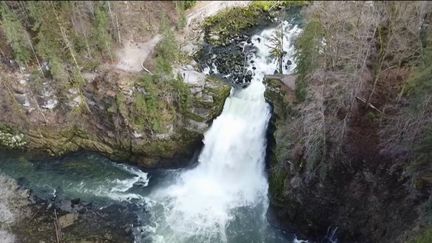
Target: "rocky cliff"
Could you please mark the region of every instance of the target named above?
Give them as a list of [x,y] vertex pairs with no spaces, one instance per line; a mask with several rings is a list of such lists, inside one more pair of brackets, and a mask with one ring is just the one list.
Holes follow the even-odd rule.
[[[19,149],[57,156],[80,150],[99,152],[113,159],[134,162],[146,167],[168,167],[183,165],[200,144],[204,132],[213,118],[219,114],[230,88],[223,82],[200,73],[197,65],[189,56],[193,55],[193,51],[186,52],[182,50],[183,41],[199,46],[201,41],[181,40],[182,27],[174,24],[184,18],[184,6],[171,3],[159,3],[153,5],[146,3],[84,3],[72,2],[64,5],[53,3],[45,10],[42,5],[30,3],[20,6],[13,3],[2,3],[3,18],[0,39],[2,50],[0,105],[0,146],[9,149]],[[37,21],[33,20],[45,11],[58,17],[52,21],[42,17]],[[31,44],[18,42],[27,35]],[[19,56],[32,49],[34,55]],[[147,29],[137,26],[138,22],[145,23]],[[30,15],[20,15],[23,10],[30,11]],[[143,15],[144,9],[153,14]],[[99,35],[98,40],[93,39],[92,35]],[[45,50],[44,44],[52,51]],[[79,32],[82,36],[73,36]]]
[[[306,236],[319,241],[333,235],[343,242],[385,242],[406,241],[400,234],[412,228],[419,216],[418,212],[420,201],[405,184],[407,180],[403,175],[404,166],[392,162],[390,158],[384,156],[377,151],[378,143],[374,122],[368,118],[366,109],[360,108],[358,116],[350,123],[342,150],[338,155],[320,158],[315,164],[311,164],[304,145],[308,130],[306,118],[311,105],[299,104],[292,98],[295,91],[290,89],[277,80],[272,80],[266,93],[266,97],[273,106],[273,116],[271,120],[273,131],[270,136],[269,163],[271,203],[282,223],[289,227],[293,227]],[[335,148],[328,144],[328,151]]]
[[[294,88],[279,80],[267,80],[266,97],[273,107],[268,155],[271,203],[278,215],[280,222],[316,240],[325,242],[334,237],[343,242],[430,242],[430,201],[431,142],[430,137],[431,114],[430,91],[430,16],[431,6],[425,2],[417,3],[417,7],[400,2],[367,4],[361,3],[321,3],[315,2],[304,10],[305,23],[302,33],[296,42],[297,74]],[[415,35],[398,35],[402,29],[411,29]],[[413,16],[422,16],[420,21],[407,21]],[[349,18],[337,18],[342,12]],[[419,60],[415,53],[422,53]],[[402,8],[406,11],[392,11]],[[411,44],[399,45],[403,42]]]
[[[14,80],[9,93],[7,89],[2,89],[2,114],[1,121],[2,145],[14,149],[18,148],[46,152],[53,156],[58,156],[81,149],[91,151],[100,152],[114,159],[134,161],[142,165],[152,167],[162,159],[173,159],[177,156],[191,153],[201,140],[201,134],[207,127],[209,122],[220,112],[225,98],[229,92],[229,87],[215,79],[210,79],[195,71],[187,71],[189,80],[184,81],[173,81],[177,87],[162,91],[155,85],[155,93],[146,94],[147,90],[139,85],[138,77],[132,77],[109,71],[88,82],[84,89],[86,94],[80,97],[73,88],[67,91],[71,96],[64,101],[67,105],[43,105],[49,102],[57,104],[57,98],[42,99],[37,94],[33,95],[30,89],[33,79]],[[155,111],[139,110],[135,105],[141,97],[145,103],[146,95],[154,99]],[[121,90],[116,84],[120,79],[136,79],[127,90]],[[86,111],[76,111],[75,101],[87,103]],[[164,96],[173,96],[171,101],[163,100]],[[149,104],[142,109],[151,109]],[[134,124],[136,118],[140,123]]]

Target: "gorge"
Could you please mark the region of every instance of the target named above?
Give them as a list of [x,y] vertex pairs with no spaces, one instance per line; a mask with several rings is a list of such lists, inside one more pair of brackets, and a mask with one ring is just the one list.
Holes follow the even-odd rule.
[[[276,61],[270,57],[271,48],[266,44],[278,29],[283,28],[285,41],[284,48],[287,52],[285,59],[292,59],[293,51],[292,41],[300,30],[297,26],[284,21],[280,26],[264,30],[251,37],[252,41],[249,45],[256,51],[250,52],[247,69],[254,73],[251,83],[244,89],[232,89],[230,96],[226,99],[221,115],[214,120],[204,138],[204,145],[194,168],[175,170],[166,174],[149,188],[154,177],[134,167],[119,165],[94,155],[65,158],[70,162],[48,162],[50,163],[24,161],[20,162],[7,157],[0,167],[6,175],[26,180],[29,186],[40,193],[40,197],[71,200],[75,198],[103,205],[109,205],[108,200],[118,203],[132,204],[139,208],[135,216],[138,221],[133,230],[134,241],[139,242],[285,242],[296,237],[292,235],[287,235],[268,224],[266,217],[268,205],[267,191],[268,187],[265,172],[266,131],[271,109],[264,99],[265,86],[262,82],[266,74],[274,73],[278,65]],[[292,65],[286,72],[291,72],[296,65]],[[29,170],[26,166],[37,167]]]
[[0,242],[281,242],[431,242],[431,136],[432,112],[430,59],[432,5],[427,2],[320,2],[284,1],[62,2],[29,3],[8,1],[0,3]]

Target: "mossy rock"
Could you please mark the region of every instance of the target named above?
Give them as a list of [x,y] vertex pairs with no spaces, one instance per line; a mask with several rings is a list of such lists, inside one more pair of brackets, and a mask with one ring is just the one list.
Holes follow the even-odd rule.
[[[224,103],[226,99],[230,93],[231,87],[217,77],[210,76],[206,79],[205,83],[205,87],[203,90],[203,95],[211,96],[213,102],[208,102],[204,100],[202,96],[200,97],[195,96],[191,98],[191,103],[187,110],[183,113],[185,119],[191,119],[200,122],[207,122],[213,119],[219,115],[222,111]],[[203,109],[208,110],[208,114],[205,116],[201,116],[193,112],[194,107],[196,109]]]
[[432,227],[429,227],[415,237],[410,243],[428,243],[432,242]]
[[280,119],[286,119],[288,115],[294,115],[293,112],[294,112],[292,108],[295,100],[293,95],[291,90],[291,92],[287,90],[283,83],[279,80],[274,79],[270,79],[265,82],[266,86],[267,86],[264,95],[267,101],[273,105],[273,113]]
[[276,167],[272,167],[274,168],[270,171],[269,182],[269,192],[272,200],[272,204],[281,205],[283,205],[284,200],[283,196],[283,192],[285,188],[285,183],[287,175],[287,174],[284,170],[278,169]]
[[279,10],[290,7],[296,7],[305,5],[308,1],[255,1],[246,7],[236,7],[223,11],[216,15],[208,18],[204,21],[205,39],[208,43],[216,46],[227,45],[232,39],[241,35],[252,28],[257,26],[261,23],[269,20],[273,17],[273,13],[275,10]]
[[[219,115],[222,110],[225,98],[229,95],[230,87],[218,79],[210,78],[206,81],[205,86],[202,92],[212,97],[211,103],[198,99],[193,99],[190,88],[180,80],[168,80],[164,82],[148,77],[139,81],[144,95],[153,96],[145,101],[142,117],[150,115],[151,119],[144,119],[143,130],[134,130],[132,115],[139,113],[131,107],[133,102],[132,98],[123,93],[118,93],[114,96],[104,100],[96,99],[96,103],[102,107],[112,107],[109,111],[102,108],[92,109],[92,117],[87,117],[84,113],[74,118],[76,122],[67,123],[60,126],[48,126],[37,124],[31,124],[22,131],[26,141],[24,148],[32,152],[45,153],[51,156],[61,156],[81,150],[100,153],[114,160],[127,161],[149,168],[169,167],[177,162],[176,166],[185,166],[178,161],[185,161],[190,158],[201,142],[202,138],[202,133],[186,130],[185,125],[188,120],[185,116],[195,108],[206,108],[209,112],[201,121],[208,122]],[[162,125],[167,124],[174,126],[173,133],[169,135],[167,139],[158,138],[155,134],[159,134],[159,129],[155,130],[152,122],[157,122]],[[0,131],[9,135],[20,134],[17,129],[1,125]],[[144,135],[138,138],[133,135],[135,131]],[[165,99],[167,92],[175,99]],[[169,117],[164,116],[165,112],[169,113]],[[164,109],[159,109],[161,103]],[[0,141],[0,146],[4,145]]]
[[201,134],[184,129],[180,129],[175,136],[168,139],[156,140],[144,142],[143,144],[133,144],[131,150],[131,160],[132,160],[141,165],[150,168],[156,168],[171,167],[184,166],[191,157],[198,145],[202,139],[202,134]]
[[2,124],[0,124],[0,147],[4,147],[8,149],[17,149],[24,148],[24,146],[28,143],[24,134],[9,126]]

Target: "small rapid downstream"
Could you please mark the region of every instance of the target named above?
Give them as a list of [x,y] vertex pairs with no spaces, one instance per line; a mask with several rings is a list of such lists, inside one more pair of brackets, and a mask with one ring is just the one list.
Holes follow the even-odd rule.
[[[113,204],[129,205],[137,217],[133,230],[135,242],[230,242],[234,243],[251,242],[289,242],[295,240],[293,235],[288,235],[270,225],[267,220],[268,196],[268,184],[265,171],[266,131],[270,115],[270,107],[264,99],[265,86],[262,82],[265,74],[272,74],[279,68],[276,60],[271,57],[270,39],[281,26],[266,29],[252,37],[252,43],[255,51],[248,54],[248,70],[254,74],[251,83],[246,89],[233,89],[226,101],[221,115],[213,121],[211,128],[205,133],[204,146],[198,158],[198,162],[195,168],[146,172],[132,166],[117,164],[99,156],[91,154],[82,154],[55,161],[29,161],[18,156],[0,157],[0,172],[20,180],[22,184],[32,189],[35,194],[46,199],[55,198],[80,199],[88,202],[92,202],[100,208]],[[293,49],[292,42],[301,29],[284,21],[284,49],[287,53],[284,58],[284,64],[293,59]],[[294,62],[284,69],[284,73],[291,73],[295,66]]]

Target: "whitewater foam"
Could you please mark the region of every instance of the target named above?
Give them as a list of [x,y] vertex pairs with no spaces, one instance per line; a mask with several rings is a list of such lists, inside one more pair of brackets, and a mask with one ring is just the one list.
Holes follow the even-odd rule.
[[77,185],[72,181],[69,186],[65,187],[72,191],[79,192],[80,194],[91,195],[104,198],[109,198],[115,201],[127,201],[131,202],[133,200],[136,202],[147,202],[147,199],[143,196],[137,193],[129,192],[134,186],[139,186],[146,187],[149,181],[147,173],[142,171],[137,168],[130,166],[122,164],[112,163],[112,166],[116,167],[126,172],[129,176],[124,179],[117,179],[113,180],[107,179],[103,181],[82,181]]
[[[261,82],[266,74],[273,74],[278,66],[275,60],[269,56],[271,49],[267,44],[274,34],[277,28],[265,30],[252,38],[252,42],[257,49],[256,53],[252,55],[253,63],[247,68],[254,74],[251,83],[246,89],[233,89],[226,101],[221,115],[213,121],[211,128],[204,134],[204,147],[198,159],[199,163],[196,168],[183,172],[171,186],[157,190],[149,195],[152,225],[147,225],[141,228],[145,233],[137,241],[151,240],[153,242],[230,242],[237,238],[235,234],[242,235],[247,229],[238,229],[230,223],[243,216],[238,212],[244,209],[247,213],[246,220],[259,221],[257,228],[251,231],[258,231],[257,236],[262,239],[254,239],[258,242],[263,242],[267,223],[265,216],[268,205],[267,191],[268,185],[264,170],[266,140],[265,135],[270,114],[270,109],[264,98],[265,85]],[[284,38],[284,49],[287,53],[284,62],[291,58],[293,53],[292,40],[300,31],[296,26],[291,26],[286,22],[282,24],[286,34]],[[293,64],[283,72],[288,73],[295,69]]]

